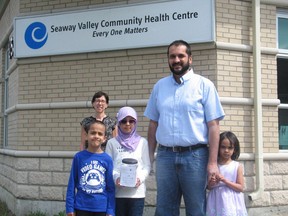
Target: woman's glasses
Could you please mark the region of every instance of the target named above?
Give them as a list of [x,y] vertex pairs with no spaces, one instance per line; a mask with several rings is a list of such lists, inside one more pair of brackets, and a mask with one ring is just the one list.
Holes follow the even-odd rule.
[[129,123],[130,124],[135,124],[136,121],[134,120],[129,120],[129,121],[125,119],[124,119],[119,122],[122,124],[127,124],[128,121]]
[[95,103],[101,104],[99,103],[105,104],[107,102],[104,100],[98,99],[94,100],[97,102]]

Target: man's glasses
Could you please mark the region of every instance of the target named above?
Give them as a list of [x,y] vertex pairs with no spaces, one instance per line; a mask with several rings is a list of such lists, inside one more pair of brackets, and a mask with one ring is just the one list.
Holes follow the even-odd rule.
[[127,124],[128,121],[129,123],[130,124],[135,124],[136,121],[134,120],[129,120],[129,121],[125,119],[124,119],[119,122],[122,124]]

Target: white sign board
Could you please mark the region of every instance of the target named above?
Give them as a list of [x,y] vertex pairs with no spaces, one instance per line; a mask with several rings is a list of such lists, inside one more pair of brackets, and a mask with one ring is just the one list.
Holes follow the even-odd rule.
[[214,41],[215,34],[214,11],[214,0],[178,0],[176,1],[156,2],[148,4],[139,4],[128,6],[98,9],[65,13],[53,14],[29,17],[19,17],[15,18],[14,25],[15,29],[14,33],[15,57],[20,58],[40,56],[57,55],[101,51],[125,49],[160,46],[170,44],[173,40],[182,39],[190,43],[197,43]]

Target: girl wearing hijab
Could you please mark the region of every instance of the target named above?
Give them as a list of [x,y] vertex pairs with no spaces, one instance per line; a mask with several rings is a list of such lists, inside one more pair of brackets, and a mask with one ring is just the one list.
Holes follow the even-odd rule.
[[[116,187],[116,216],[142,216],[143,214],[145,197],[146,193],[146,188],[145,181],[149,174],[150,170],[150,163],[148,147],[148,143],[146,139],[140,136],[137,132],[137,113],[133,108],[129,107],[122,107],[118,112],[117,116],[118,126],[118,134],[116,137],[109,140],[106,147],[106,153],[112,157],[114,166],[113,173],[113,177]],[[136,159],[137,161],[136,179],[135,186],[131,187],[121,186],[120,182],[121,168],[123,159]]]

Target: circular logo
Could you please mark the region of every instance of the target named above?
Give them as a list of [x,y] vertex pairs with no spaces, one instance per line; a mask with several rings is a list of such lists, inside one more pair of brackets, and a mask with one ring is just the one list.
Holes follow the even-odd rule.
[[26,30],[25,33],[25,41],[28,46],[33,49],[38,49],[42,47],[46,42],[48,37],[48,33],[44,24],[40,22],[35,22],[31,24],[30,24]]

